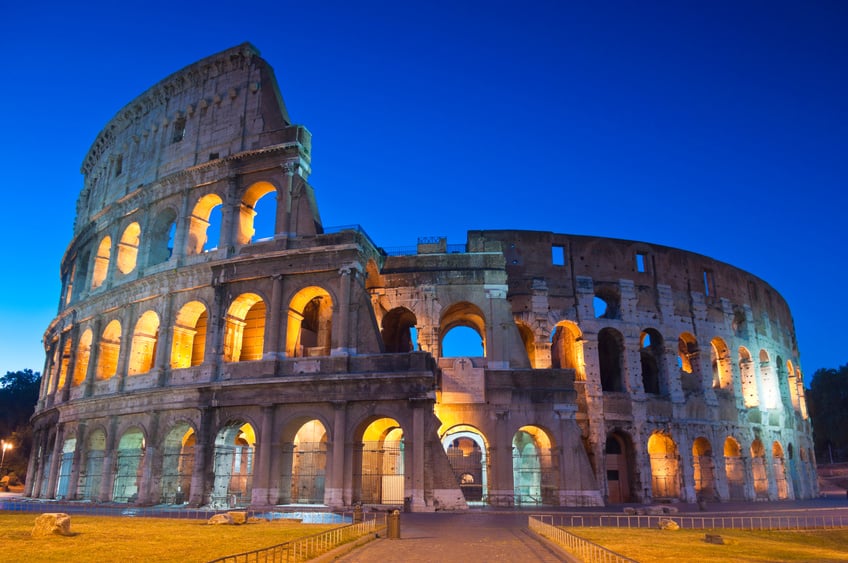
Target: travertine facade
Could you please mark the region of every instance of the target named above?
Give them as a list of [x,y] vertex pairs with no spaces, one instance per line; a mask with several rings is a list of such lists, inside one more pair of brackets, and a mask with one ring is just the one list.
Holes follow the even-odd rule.
[[[85,159],[74,233],[61,267],[63,285],[59,313],[46,332],[43,388],[34,419],[35,445],[26,492],[33,497],[222,506],[405,504],[412,510],[463,509],[470,503],[581,505],[673,499],[753,499],[807,498],[817,494],[811,436],[791,315],[785,302],[768,284],[732,266],[681,250],[628,241],[527,231],[473,231],[460,249],[440,239],[421,240],[415,250],[386,254],[360,228],[325,230],[309,183],[311,134],[290,122],[271,69],[249,44],[207,58],[163,80],[119,111],[98,136]],[[483,351],[471,357],[446,357],[443,342],[464,327],[476,334]],[[268,216],[269,233],[258,232]]]

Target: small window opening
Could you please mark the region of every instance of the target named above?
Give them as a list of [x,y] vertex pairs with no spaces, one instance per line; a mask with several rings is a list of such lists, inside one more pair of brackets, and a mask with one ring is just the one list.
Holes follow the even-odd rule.
[[601,298],[597,296],[593,298],[593,302],[594,314],[595,318],[601,318],[605,316],[607,312],[608,305],[606,301]]
[[211,153],[209,153],[208,161],[217,160],[219,157],[219,153],[215,152]]
[[715,296],[714,278],[713,271],[708,269],[703,270],[704,292],[706,296]]
[[122,169],[123,159],[122,155],[118,155],[116,158],[115,165],[115,174],[114,172],[115,177],[120,176],[122,172]]
[[186,121],[186,117],[178,117],[174,122],[174,127],[173,132],[172,143],[176,143],[182,141],[185,135]]
[[646,255],[643,253],[635,253],[636,266],[637,272],[643,273],[646,272]]
[[553,245],[552,248],[552,264],[556,266],[565,266],[565,246]]

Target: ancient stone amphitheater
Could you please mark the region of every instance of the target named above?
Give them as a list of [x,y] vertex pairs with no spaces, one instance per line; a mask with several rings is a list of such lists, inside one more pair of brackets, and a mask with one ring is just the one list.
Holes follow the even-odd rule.
[[[420,239],[414,248],[385,252],[359,227],[325,229],[309,182],[311,135],[305,127],[291,123],[271,68],[247,43],[206,58],[162,80],[120,110],[98,135],[83,162],[84,186],[78,200],[74,233],[61,264],[62,289],[58,314],[46,331],[43,386],[34,417],[34,447],[26,493],[33,497],[149,505],[161,504],[224,507],[299,504],[339,507],[355,504],[398,505],[417,511],[463,509],[475,504],[577,506],[630,502],[809,498],[817,494],[811,434],[791,313],[775,289],[749,273],[701,255],[642,242],[531,231],[469,231],[465,245],[447,245],[443,238]],[[453,332],[469,331],[479,344],[474,352],[442,353]]]

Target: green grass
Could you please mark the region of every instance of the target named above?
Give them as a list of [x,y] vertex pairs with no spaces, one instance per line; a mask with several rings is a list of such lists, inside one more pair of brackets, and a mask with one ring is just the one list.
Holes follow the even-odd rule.
[[304,524],[282,521],[252,523],[236,526],[207,525],[204,520],[189,520],[71,515],[71,530],[74,535],[69,537],[31,538],[31,532],[37,513],[16,513],[0,512],[0,560],[11,563],[70,562],[156,562],[160,561],[205,562],[220,557],[267,547],[334,528],[340,524]]
[[[654,529],[584,528],[566,528],[572,533],[641,563],[694,561],[698,563],[753,562],[825,562],[848,561],[848,530],[806,531],[743,531],[722,529],[718,530],[688,530],[666,531]],[[704,540],[706,533],[717,534],[723,538],[725,545],[708,544]]]

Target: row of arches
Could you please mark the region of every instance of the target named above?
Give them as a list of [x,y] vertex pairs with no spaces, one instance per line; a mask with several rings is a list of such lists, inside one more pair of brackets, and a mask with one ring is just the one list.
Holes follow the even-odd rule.
[[[208,452],[198,443],[196,426],[188,422],[177,422],[167,430],[159,443],[152,443],[145,427],[131,425],[113,438],[101,425],[72,437],[56,436],[58,460],[53,464],[49,450],[40,455],[39,481],[33,490],[39,497],[127,503],[183,505],[190,503],[221,507],[245,506],[257,501],[254,491],[259,473],[258,461],[262,453],[255,425],[245,419],[233,419],[219,428]],[[328,488],[333,480],[338,483],[345,466],[344,459],[336,460],[331,431],[320,418],[297,418],[280,442],[270,444],[271,460],[265,462],[272,472],[264,490],[271,491],[270,504],[324,505],[332,503]],[[405,501],[410,473],[405,431],[395,418],[377,416],[361,423],[348,456],[353,462],[351,501],[372,504],[402,505]],[[507,502],[521,504],[558,504],[558,465],[551,436],[540,427],[530,425],[519,428],[512,438],[512,470],[513,490]],[[487,438],[473,426],[457,426],[446,431],[440,440],[461,492],[468,503],[506,502],[490,493],[493,460]]]
[[119,279],[130,275],[140,267],[149,267],[168,261],[176,251],[181,257],[201,254],[232,245],[244,245],[272,238],[286,225],[278,225],[279,188],[271,182],[259,181],[248,186],[241,194],[236,206],[227,206],[223,197],[216,193],[199,194],[189,206],[188,216],[184,218],[176,205],[165,206],[139,220],[130,216],[123,225],[116,225],[113,232],[102,234],[92,247],[79,251],[63,281],[63,303],[67,305],[84,291],[93,291],[104,286],[108,279]]
[[[668,433],[655,430],[648,439],[645,450],[648,456],[651,482],[641,484],[654,500],[687,498],[683,487],[690,486],[696,498],[707,500],[775,500],[806,497],[812,492],[806,489],[814,472],[808,451],[800,448],[800,459],[796,460],[792,444],[787,445],[788,454],[778,440],[773,441],[768,456],[765,444],[757,437],[746,451],[737,439],[731,436],[726,437],[719,452],[715,452],[708,437],[698,436],[693,440],[688,455],[682,456],[675,441]],[[607,434],[604,450],[607,492],[610,503],[630,502],[641,496],[637,485],[636,455],[631,437],[625,432],[617,430]],[[686,476],[682,462],[684,458],[691,461]]]

